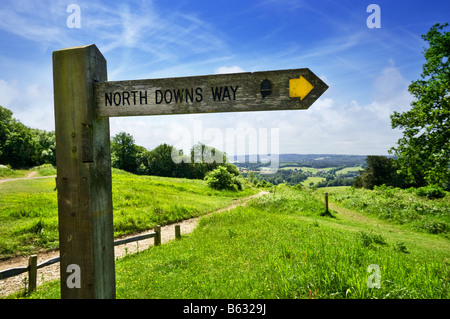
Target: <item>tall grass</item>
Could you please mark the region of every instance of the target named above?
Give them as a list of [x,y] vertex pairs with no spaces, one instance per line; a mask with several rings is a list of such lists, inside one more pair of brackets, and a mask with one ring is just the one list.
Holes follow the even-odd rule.
[[416,230],[432,234],[439,234],[450,239],[450,196],[448,195],[443,198],[435,199],[429,199],[416,195],[413,191],[383,186],[384,187],[376,187],[373,191],[365,189],[359,189],[347,187],[340,187],[321,190],[321,192],[328,191],[330,194],[330,201],[334,201],[340,205],[366,214],[372,216]]
[[14,170],[6,166],[2,165],[1,167],[0,165],[0,178],[11,178],[24,177],[27,171],[25,170]]
[[58,232],[57,207],[55,187],[55,179],[48,179],[23,180],[4,183],[0,184],[0,258],[9,257],[22,254],[29,254],[36,251],[41,248],[52,249],[58,247]]

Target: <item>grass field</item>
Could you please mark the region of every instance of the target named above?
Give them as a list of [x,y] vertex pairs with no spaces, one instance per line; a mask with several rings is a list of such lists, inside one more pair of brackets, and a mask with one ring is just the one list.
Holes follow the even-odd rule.
[[325,180],[325,178],[321,177],[309,177],[300,184],[305,187],[310,187],[310,183],[316,184],[320,182]]
[[356,166],[358,167],[346,167],[340,170],[336,171],[336,175],[346,174],[350,172],[357,172],[363,169],[361,166]]
[[[204,217],[193,233],[175,241],[127,257],[116,262],[117,298],[337,298],[449,298],[450,270],[450,242],[445,233],[434,234],[365,212],[358,209],[341,206],[336,196],[351,196],[351,188],[328,189],[332,197],[332,217],[322,216],[324,209],[322,192],[278,185],[271,194],[255,198],[244,207]],[[59,298],[59,282],[54,282],[38,288],[29,298]],[[371,265],[377,265],[380,270],[380,288],[370,288],[368,284],[373,282],[374,274],[367,269]],[[442,202],[427,203],[433,207],[448,207],[448,195]],[[400,201],[405,202],[410,201],[402,193]],[[364,199],[372,195],[368,194],[360,194]]]
[[[229,205],[236,198],[248,196],[258,192],[256,189],[247,188],[239,192],[214,190],[208,187],[205,182],[200,180],[172,179],[149,176],[138,176],[114,169],[113,177],[114,232],[116,237],[149,229],[157,225],[162,225],[201,215]],[[58,247],[57,195],[54,178],[18,180],[0,183],[0,259],[20,255],[28,255],[42,249],[54,249]],[[37,176],[55,174],[49,168],[37,170]],[[20,175],[26,176],[29,172]]]
[[314,174],[319,173],[317,172],[322,171],[326,172],[335,168],[335,167],[317,168],[301,166],[288,166],[280,168],[282,170],[293,170],[298,169],[296,170],[301,170],[304,172],[310,172]]

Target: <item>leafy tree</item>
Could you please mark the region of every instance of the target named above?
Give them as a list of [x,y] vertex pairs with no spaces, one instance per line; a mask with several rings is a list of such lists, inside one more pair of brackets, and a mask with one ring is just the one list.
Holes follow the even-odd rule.
[[383,184],[390,186],[400,187],[402,183],[402,176],[397,173],[396,163],[394,159],[382,156],[367,156],[366,160],[367,164],[364,170],[360,171],[360,175],[355,178],[353,186],[358,187],[363,187],[368,189],[372,189],[376,186],[379,186]]
[[137,158],[138,149],[134,143],[134,139],[132,135],[124,132],[120,132],[113,137],[111,141],[111,158],[112,166],[116,168],[122,169],[129,172],[135,173],[139,167],[138,163]]
[[255,174],[251,171],[247,174],[247,179],[253,184],[255,185],[258,184],[259,181]]
[[422,38],[429,43],[429,47],[424,51],[425,62],[420,79],[413,82],[409,87],[409,92],[413,94],[416,99],[412,104],[412,109],[403,113],[394,112],[391,116],[392,128],[403,128],[403,136],[398,142],[398,146],[391,149],[391,153],[397,155],[400,168],[406,175],[409,183],[415,186],[422,186],[428,184],[444,184],[450,180],[449,162],[450,158],[450,63],[449,59],[450,53],[450,32],[442,31],[447,27],[448,23],[442,25],[438,23],[433,26]]
[[0,163],[10,165],[14,168],[27,168],[35,165],[34,158],[35,151],[38,143],[36,141],[33,137],[32,131],[27,127],[12,117],[13,113],[9,110],[0,106]]
[[10,134],[11,124],[13,120],[12,115],[13,113],[9,110],[0,106],[0,162],[2,163],[6,163],[3,155],[6,142],[9,137]]
[[137,165],[136,174],[143,175],[148,175],[150,174],[150,170],[148,165],[149,161],[150,152],[144,147],[136,145],[135,144],[136,152],[136,159]]
[[226,163],[226,155],[222,152],[214,148],[201,143],[198,143],[191,148],[191,178],[198,179],[203,179],[207,173]]
[[148,160],[149,174],[159,176],[172,177],[176,177],[177,165],[172,159],[172,154],[173,146],[166,144],[161,144],[151,151],[149,153]]
[[44,130],[35,129],[31,129],[32,134],[34,139],[36,143],[36,147],[34,156],[33,157],[33,161],[37,164],[35,165],[50,164],[56,167],[56,146],[55,131],[48,132]]

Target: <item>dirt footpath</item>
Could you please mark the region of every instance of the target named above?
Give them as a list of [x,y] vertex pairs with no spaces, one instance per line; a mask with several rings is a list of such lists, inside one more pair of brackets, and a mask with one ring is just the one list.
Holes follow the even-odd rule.
[[[163,244],[171,240],[175,239],[175,226],[180,224],[181,235],[191,233],[197,225],[199,219],[203,217],[211,214],[223,212],[245,204],[249,199],[269,193],[265,191],[262,191],[258,194],[236,200],[229,206],[203,216],[189,219],[176,224],[169,225],[161,227],[161,243]],[[28,278],[28,272],[23,273],[23,274],[0,281],[0,297],[4,297],[15,292],[25,289],[25,282]],[[144,250],[153,245],[155,238],[148,239],[117,246],[115,248],[115,258],[118,259],[126,255]],[[37,285],[39,286],[44,282],[59,279],[60,270],[58,263],[46,267],[38,269],[37,274]],[[28,257],[17,257],[0,262],[0,271],[11,268],[28,266]],[[59,256],[59,251],[51,251],[47,252],[38,253],[38,264],[48,260]],[[128,236],[131,237],[153,232],[153,230],[149,230],[141,233]],[[123,237],[123,239],[128,237]]]

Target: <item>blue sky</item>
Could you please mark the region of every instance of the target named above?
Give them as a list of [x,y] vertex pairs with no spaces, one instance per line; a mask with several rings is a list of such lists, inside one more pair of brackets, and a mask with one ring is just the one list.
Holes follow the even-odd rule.
[[[257,132],[278,130],[278,148],[280,153],[299,153],[385,155],[401,136],[401,131],[391,129],[389,114],[409,109],[412,98],[407,90],[409,84],[419,78],[424,60],[422,52],[426,44],[420,37],[436,23],[450,22],[450,1],[443,0],[415,1],[312,0],[220,1],[167,0],[141,1],[84,1],[2,0],[0,11],[0,105],[11,109],[16,117],[27,126],[48,130],[54,130],[52,69],[51,52],[64,48],[95,43],[108,61],[108,79],[112,81],[214,74],[228,72],[247,72],[308,67],[329,85],[329,89],[308,110],[115,118],[110,119],[111,135],[124,131],[133,135],[137,144],[151,149],[164,142],[184,149],[199,141],[224,149],[227,148],[226,130],[231,128]],[[368,28],[366,21],[372,12],[365,11],[372,2],[380,7],[381,28]],[[81,28],[68,28],[67,19],[72,13],[66,10],[71,3],[80,6]],[[209,136],[211,131],[222,133],[222,138]]]

